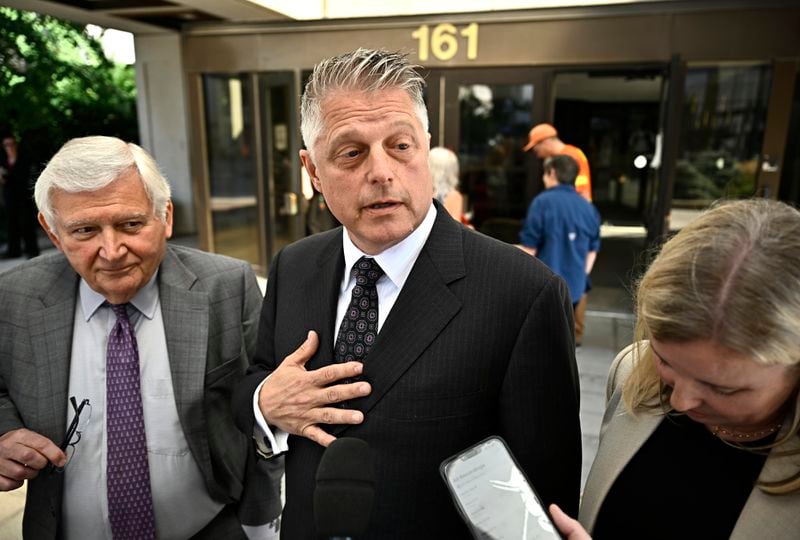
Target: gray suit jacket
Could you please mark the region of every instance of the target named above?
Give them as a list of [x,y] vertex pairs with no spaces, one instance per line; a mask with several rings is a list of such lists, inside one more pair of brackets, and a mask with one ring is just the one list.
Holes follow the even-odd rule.
[[[611,367],[607,388],[607,406],[601,429],[600,445],[583,493],[579,518],[581,522],[588,531],[592,530],[604,499],[618,476],[631,459],[657,428],[665,416],[642,414],[634,418],[626,412],[621,396],[621,386],[631,371],[635,355],[634,345],[630,345],[618,354]],[[750,540],[756,538],[775,540],[795,540],[800,537],[800,492],[781,496],[771,496],[754,487],[741,513],[731,536],[732,540]],[[789,456],[777,456],[773,448],[764,465],[758,480],[772,481],[786,478],[800,471],[800,454]],[[800,446],[800,437],[795,437],[782,450],[797,450]],[[784,422],[784,430],[788,428],[789,422]]]
[[[262,524],[280,514],[279,483],[282,463],[257,460],[248,439],[234,427],[229,405],[232,389],[252,362],[261,297],[252,269],[242,261],[169,245],[159,270],[158,283],[175,398],[183,432],[213,499],[234,506],[244,524]],[[73,322],[79,278],[61,253],[36,258],[0,275],[0,433],[24,427],[41,434],[58,444],[64,437]],[[25,538],[56,538],[60,518],[62,474],[41,474],[29,483],[23,526]]]
[[[376,461],[376,497],[367,538],[458,538],[468,536],[437,470],[441,461],[493,433],[504,437],[543,499],[577,510],[581,456],[578,383],[572,332],[572,309],[564,282],[537,260],[515,248],[464,228],[440,208],[433,229],[365,362],[363,378],[371,383],[373,393],[348,405],[364,412],[364,424],[328,426],[335,436],[363,438],[371,445]],[[336,306],[344,270],[342,227],[301,240],[284,249],[273,261],[260,323],[257,357],[259,368],[238,387],[233,401],[239,427],[246,433],[253,433],[252,395],[257,384],[304,341],[309,328],[319,332],[320,348],[307,364],[309,370],[332,363]],[[324,449],[307,439],[291,436],[287,455],[286,502],[281,529],[287,538],[314,538],[313,501],[317,465]]]

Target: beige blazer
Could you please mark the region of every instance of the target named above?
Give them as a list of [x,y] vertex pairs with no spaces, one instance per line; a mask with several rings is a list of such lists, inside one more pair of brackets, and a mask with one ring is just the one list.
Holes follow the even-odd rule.
[[[587,530],[591,532],[604,499],[619,474],[660,423],[665,416],[644,414],[634,417],[627,413],[621,398],[622,384],[631,372],[635,356],[634,345],[629,345],[615,358],[609,373],[607,388],[607,405],[601,429],[599,449],[587,480],[580,507],[579,520]],[[754,487],[739,517],[730,539],[747,540],[758,538],[777,540],[797,540],[800,536],[800,492],[781,496],[768,495]],[[776,457],[774,449],[764,464],[759,480],[778,480],[797,473],[800,468],[800,455]],[[800,437],[794,437],[785,449],[800,449]],[[788,428],[786,421],[784,430]]]

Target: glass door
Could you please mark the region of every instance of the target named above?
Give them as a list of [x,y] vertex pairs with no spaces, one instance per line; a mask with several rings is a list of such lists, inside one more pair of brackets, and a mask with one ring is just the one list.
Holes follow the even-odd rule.
[[467,208],[474,226],[485,234],[516,244],[523,217],[532,197],[541,190],[540,165],[534,156],[521,150],[527,142],[527,134],[534,124],[545,120],[547,99],[545,89],[545,71],[530,68],[498,69],[439,70],[430,71],[428,78],[428,102],[431,119],[432,144],[448,147],[456,152],[460,161],[460,189],[467,199]]
[[206,131],[212,247],[215,252],[248,261],[256,267],[262,266],[264,261],[264,241],[263,228],[259,227],[259,208],[256,146],[255,139],[253,79],[248,75],[222,75],[208,74],[203,76],[203,85]]
[[203,98],[207,147],[210,227],[210,250],[250,262],[259,274],[266,275],[272,257],[283,247],[302,236],[299,196],[300,176],[299,172],[296,85],[293,72],[272,72],[255,74],[203,74]]
[[580,147],[587,156],[590,166],[593,201],[605,222],[617,226],[642,227],[648,204],[647,199],[655,169],[659,166],[656,151],[659,130],[664,66],[653,67],[633,67],[571,71],[561,71],[555,75],[553,87],[554,108],[553,121],[562,142]]
[[267,253],[270,260],[280,249],[303,236],[304,232],[302,226],[298,145],[298,129],[296,117],[294,72],[272,72],[259,74],[261,144],[263,155],[262,171],[263,175],[264,212],[262,229],[266,235]]

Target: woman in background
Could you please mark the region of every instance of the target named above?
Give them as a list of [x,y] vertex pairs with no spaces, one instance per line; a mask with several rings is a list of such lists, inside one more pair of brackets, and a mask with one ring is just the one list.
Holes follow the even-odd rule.
[[667,242],[640,282],[637,294],[637,341],[619,354],[610,371],[600,445],[582,497],[579,524],[553,507],[553,518],[570,540],[589,538],[581,524],[596,538],[800,539],[800,330],[800,212],[784,203],[765,200],[727,202],[706,212]]
[[458,221],[462,221],[463,216],[464,196],[458,191],[459,175],[459,165],[457,155],[447,148],[435,147],[430,150],[429,157],[429,166],[433,183],[434,196],[444,207],[452,217]]

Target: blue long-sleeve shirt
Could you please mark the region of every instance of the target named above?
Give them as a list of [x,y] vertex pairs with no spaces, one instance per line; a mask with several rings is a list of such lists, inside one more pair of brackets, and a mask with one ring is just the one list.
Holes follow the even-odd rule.
[[598,251],[600,246],[600,216],[596,208],[577,193],[573,185],[560,184],[541,192],[531,203],[519,238],[524,246],[536,249],[539,258],[566,281],[573,303],[577,303],[585,291],[587,280],[585,269],[587,254],[591,251]]

